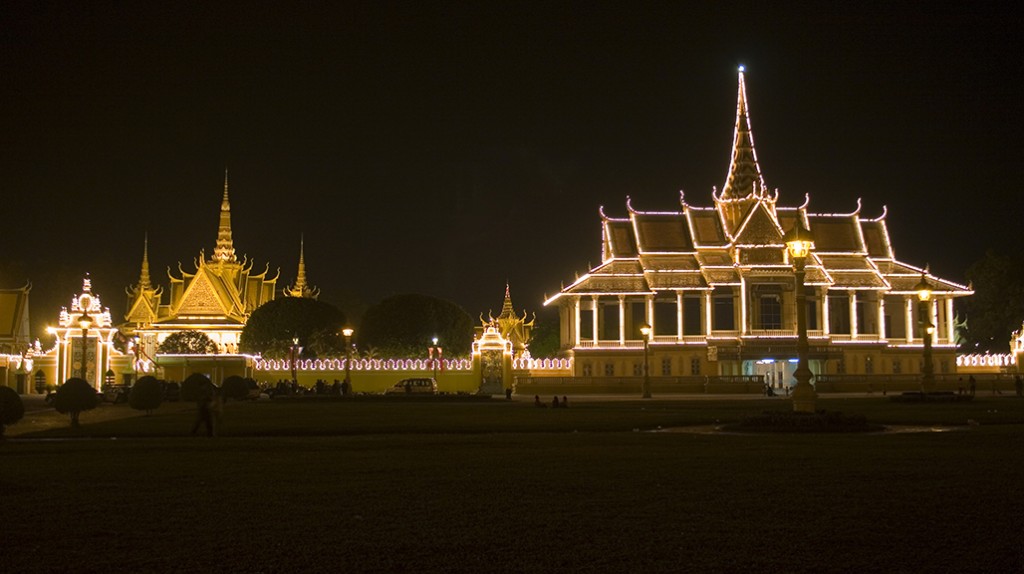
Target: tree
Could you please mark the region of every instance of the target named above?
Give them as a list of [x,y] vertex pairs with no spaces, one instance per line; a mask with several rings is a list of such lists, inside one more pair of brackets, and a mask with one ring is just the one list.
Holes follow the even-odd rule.
[[532,330],[528,347],[531,356],[535,358],[544,358],[555,357],[561,349],[560,330],[557,316],[552,318],[548,317],[539,317],[536,322]]
[[134,383],[129,396],[129,404],[133,409],[146,411],[147,417],[154,410],[160,406],[163,400],[163,386],[162,382],[152,376],[144,376]]
[[247,380],[240,376],[234,375],[226,378],[222,384],[222,389],[225,400],[230,399],[243,400],[248,398],[249,390],[249,385]]
[[11,388],[6,386],[0,386],[0,438],[4,437],[5,427],[15,423],[22,419],[24,415],[24,405],[18,393]]
[[358,336],[362,348],[375,348],[384,355],[416,357],[424,356],[434,337],[438,337],[438,345],[444,348],[446,357],[466,356],[470,353],[473,336],[473,320],[466,311],[454,303],[434,297],[418,294],[403,294],[387,298],[369,308],[363,318]]
[[216,354],[218,350],[216,345],[206,334],[199,331],[191,330],[186,330],[174,333],[168,336],[158,347],[158,352],[164,354]]
[[306,298],[282,297],[271,301],[257,308],[249,317],[240,337],[240,350],[245,353],[258,353],[271,358],[281,358],[287,355],[293,343],[293,338],[298,337],[303,348],[303,358],[314,358],[343,354],[344,341],[339,332],[347,323],[346,315],[336,307],[326,302]]
[[967,324],[966,341],[968,349],[980,351],[1005,352],[1012,333],[1021,327],[1024,316],[1024,256],[1018,254],[1004,255],[989,251],[982,259],[976,262],[968,269],[966,274],[976,293],[966,300],[966,320]]
[[98,395],[95,389],[86,381],[80,378],[70,378],[57,389],[54,399],[54,407],[60,414],[69,414],[72,428],[79,428],[79,416],[81,412],[94,409],[98,404]]
[[212,394],[214,390],[214,386],[210,379],[201,373],[192,373],[182,382],[180,394],[182,401],[198,402],[209,398]]

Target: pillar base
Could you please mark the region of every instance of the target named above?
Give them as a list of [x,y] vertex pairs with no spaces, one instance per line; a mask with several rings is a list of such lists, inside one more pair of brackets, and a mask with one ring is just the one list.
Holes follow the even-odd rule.
[[816,404],[817,394],[814,388],[810,383],[812,374],[806,366],[801,365],[794,374],[797,383],[793,389],[792,394],[793,408],[794,412],[809,413],[814,413],[816,410]]

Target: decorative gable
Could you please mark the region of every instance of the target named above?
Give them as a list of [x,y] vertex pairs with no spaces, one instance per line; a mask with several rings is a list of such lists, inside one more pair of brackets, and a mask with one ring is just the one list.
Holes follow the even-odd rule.
[[777,222],[763,202],[759,202],[751,211],[737,235],[735,243],[739,245],[754,245],[758,246],[771,245],[782,245],[783,234]]
[[133,323],[141,325],[154,322],[157,318],[157,314],[155,309],[148,298],[144,296],[141,296],[136,298],[132,307],[127,314],[126,319],[129,323]]
[[205,272],[200,272],[193,279],[183,295],[176,314],[181,315],[227,315],[227,308],[222,300],[221,294],[218,292]]

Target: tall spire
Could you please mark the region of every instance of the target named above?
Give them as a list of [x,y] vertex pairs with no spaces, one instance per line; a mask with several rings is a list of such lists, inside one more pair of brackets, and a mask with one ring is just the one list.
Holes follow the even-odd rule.
[[149,267],[148,256],[148,232],[146,232],[144,240],[144,250],[138,286],[139,292],[144,292],[152,289]]
[[304,237],[300,237],[300,253],[297,276],[295,283],[292,287],[283,289],[285,296],[310,298],[314,299],[318,298],[319,290],[315,288],[310,288],[307,283],[304,259]]
[[744,67],[740,65],[738,77],[738,86],[737,109],[732,156],[726,182],[723,188],[720,198],[724,200],[740,199],[754,194],[759,196],[765,189],[764,180],[757,160],[753,137],[750,124],[744,77]]
[[221,206],[220,219],[217,240],[213,258],[216,261],[228,261],[232,262],[237,261],[232,239],[231,228],[228,177],[228,172],[225,168],[224,187],[224,192]]

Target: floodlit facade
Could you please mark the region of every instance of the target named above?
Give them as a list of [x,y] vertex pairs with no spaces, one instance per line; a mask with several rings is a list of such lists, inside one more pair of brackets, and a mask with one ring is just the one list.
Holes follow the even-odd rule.
[[[168,271],[169,290],[167,303],[163,303],[164,289],[153,285],[149,274],[148,245],[144,250],[139,282],[128,289],[128,311],[121,329],[126,335],[139,337],[139,350],[146,357],[153,357],[159,344],[173,333],[186,330],[205,332],[217,345],[220,353],[237,353],[240,334],[250,314],[259,306],[274,299],[279,273],[269,278],[269,264],[260,272],[253,272],[254,263],[246,258],[238,260],[232,240],[228,182],[226,174],[217,239],[212,257],[207,258],[202,251],[194,261],[195,272],[185,272],[179,263],[177,277]],[[305,284],[305,267],[300,248],[300,277],[292,291],[300,296],[313,293]]]
[[[651,376],[762,375],[767,383],[778,387],[789,383],[796,365],[795,273],[783,237],[800,219],[812,235],[814,244],[806,265],[807,322],[810,345],[810,366],[814,374],[908,374],[920,372],[924,335],[932,338],[936,374],[951,373],[956,369],[954,299],[972,294],[969,288],[930,274],[926,268],[898,261],[889,237],[885,207],[876,216],[863,216],[859,199],[850,213],[816,213],[810,210],[810,197],[793,205],[779,205],[779,191],[767,188],[756,156],[743,74],[740,70],[733,148],[727,178],[721,191],[712,190],[711,206],[692,205],[681,195],[679,211],[651,212],[634,209],[627,197],[624,217],[612,217],[601,208],[601,262],[544,303],[560,307],[562,349],[574,358],[573,375],[580,377],[640,376],[643,368],[643,325],[651,326],[649,363]],[[917,289],[923,279],[933,292],[927,304],[919,303]],[[930,336],[921,325],[932,325]]]

